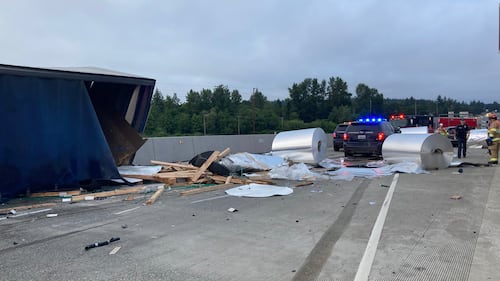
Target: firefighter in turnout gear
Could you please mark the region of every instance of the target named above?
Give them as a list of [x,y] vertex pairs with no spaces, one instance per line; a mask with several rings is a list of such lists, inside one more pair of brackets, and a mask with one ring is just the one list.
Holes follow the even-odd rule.
[[498,164],[498,156],[500,145],[500,121],[497,120],[497,115],[494,113],[490,113],[488,116],[489,120],[488,131],[488,137],[491,141],[489,147],[490,155],[490,159],[489,164]]

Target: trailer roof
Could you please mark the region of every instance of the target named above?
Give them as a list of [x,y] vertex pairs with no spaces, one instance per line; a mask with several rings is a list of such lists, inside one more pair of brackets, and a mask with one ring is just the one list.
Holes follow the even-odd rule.
[[0,64],[0,74],[4,74],[41,77],[48,78],[59,78],[77,80],[105,82],[132,84],[136,84],[148,86],[155,86],[155,80],[153,79],[107,69],[95,67],[55,67],[45,68],[21,66],[2,64]]

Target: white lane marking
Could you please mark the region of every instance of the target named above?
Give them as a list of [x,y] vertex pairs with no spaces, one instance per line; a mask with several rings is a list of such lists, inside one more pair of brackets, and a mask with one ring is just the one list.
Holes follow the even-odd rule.
[[45,212],[52,210],[50,207],[49,209],[45,209],[34,211],[23,213],[18,214],[14,215],[10,215],[7,217],[12,218],[19,217],[27,215],[34,214],[38,213]]
[[121,248],[121,246],[117,246],[119,247],[115,247],[109,254],[109,255],[113,255],[117,253]]
[[124,213],[132,211],[136,209],[140,208],[140,206],[137,207],[125,210],[115,213],[113,214],[118,215],[119,215]]
[[191,204],[207,201],[209,201],[222,198],[228,197],[231,195],[222,195],[224,196],[220,196],[208,198],[194,201],[191,202]]
[[395,174],[392,182],[385,199],[380,210],[379,214],[375,223],[363,256],[359,265],[354,281],[366,281],[368,280],[371,269],[378,245],[383,227],[388,211],[392,198],[399,176],[399,174]]

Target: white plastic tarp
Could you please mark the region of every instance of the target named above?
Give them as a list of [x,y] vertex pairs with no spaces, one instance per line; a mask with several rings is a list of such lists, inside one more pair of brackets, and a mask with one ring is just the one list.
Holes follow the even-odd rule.
[[410,162],[404,161],[399,163],[373,168],[344,167],[335,171],[330,171],[326,173],[331,176],[331,179],[338,180],[342,180],[351,181],[355,177],[372,178],[391,175],[397,172],[418,174],[429,173],[422,169],[419,164],[415,162]]
[[271,178],[276,179],[302,180],[309,180],[328,179],[328,176],[323,175],[310,171],[308,167],[303,163],[298,163],[291,166],[281,166],[273,169],[268,173]]
[[267,185],[251,183],[251,184],[241,186],[229,189],[225,191],[228,195],[240,197],[256,197],[260,198],[265,197],[269,197],[277,195],[288,195],[293,193],[293,189],[285,186],[281,186]]
[[242,152],[229,155],[223,158],[219,163],[225,166],[229,169],[233,171],[244,170],[252,170],[261,171],[270,170],[277,167],[284,165],[288,165],[286,160],[282,157],[278,156],[265,155]]
[[136,166],[127,165],[123,166],[119,166],[118,169],[119,173],[123,175],[153,175],[157,173],[161,170],[162,166],[158,165],[144,166]]
[[467,141],[467,145],[470,146],[477,146],[481,147],[484,145],[486,145],[487,133],[487,129],[472,129],[474,130],[470,130],[470,134],[468,139]]

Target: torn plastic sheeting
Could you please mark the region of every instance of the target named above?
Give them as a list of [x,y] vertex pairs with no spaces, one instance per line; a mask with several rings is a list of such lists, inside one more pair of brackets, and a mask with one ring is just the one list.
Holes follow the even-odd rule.
[[276,179],[302,180],[311,180],[324,179],[328,179],[328,176],[325,176],[318,173],[311,172],[307,166],[303,163],[298,163],[291,166],[284,166],[278,167],[270,171],[268,174],[271,178]]
[[112,179],[113,182],[120,183],[138,183],[143,181],[142,179],[132,178],[127,177],[123,177],[123,179]]
[[487,138],[487,129],[472,129],[474,130],[470,130],[470,134],[468,140],[467,139],[467,144],[468,146],[472,146],[476,145],[477,146],[481,146],[485,145],[485,142]]
[[336,168],[340,168],[344,166],[343,162],[344,158],[332,159],[326,158],[319,162],[318,165],[324,168],[329,169]]
[[384,142],[382,148],[382,154],[385,161],[390,164],[404,162],[417,162],[424,170],[447,168],[453,159],[453,147],[449,139],[439,134],[391,134]]
[[120,166],[119,165],[118,170],[120,174],[129,175],[153,175],[157,173],[161,170],[162,166],[158,165],[146,166],[134,166],[126,165],[124,166]]
[[243,152],[229,155],[223,158],[220,163],[225,166],[231,171],[250,170],[262,171],[266,170],[270,170],[283,165],[287,165],[287,161],[283,157],[277,156],[254,154]]
[[280,156],[291,161],[312,164],[316,164],[327,157],[327,141],[325,132],[320,128],[309,128],[311,129],[306,129],[282,132],[278,133],[275,137],[272,144],[272,156]]
[[353,179],[354,177],[373,178],[382,176],[391,175],[392,173],[384,169],[378,168],[353,168],[345,167],[338,170],[326,173],[334,177],[332,178],[334,179],[341,180],[345,180],[349,181]]
[[293,193],[293,189],[283,186],[265,185],[252,183],[250,184],[241,186],[230,189],[225,191],[228,195],[240,197],[256,197],[260,198],[265,197],[269,197],[277,195],[288,195]]
[[388,174],[392,174],[398,172],[402,173],[415,174],[423,174],[430,173],[427,171],[422,169],[422,168],[418,163],[414,162],[406,161],[402,162],[385,166],[378,168],[384,171]]
[[375,168],[355,168],[345,167],[338,170],[334,171],[327,172],[328,175],[332,176],[332,179],[338,180],[342,180],[351,181],[354,177],[373,178],[383,176],[388,176],[393,174],[397,172],[418,174],[429,173],[422,169],[418,163],[412,162],[403,162]]

